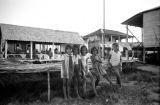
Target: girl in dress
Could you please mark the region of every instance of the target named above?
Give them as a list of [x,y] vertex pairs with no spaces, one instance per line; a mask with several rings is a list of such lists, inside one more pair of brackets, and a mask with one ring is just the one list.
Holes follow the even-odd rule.
[[99,55],[98,54],[98,49],[95,47],[94,46],[91,50],[92,55],[91,58],[92,63],[93,67],[93,76],[94,74],[97,78],[96,83],[96,87],[98,85],[99,81],[102,76],[107,80],[108,80],[111,85],[113,86],[113,84],[109,78],[109,77],[106,71],[104,71],[106,70],[102,68],[102,61]]
[[81,65],[81,58],[79,54],[79,46],[75,45],[73,47],[73,58],[74,70],[74,74],[73,78],[75,90],[77,95],[78,99],[82,99],[81,98],[79,94],[80,82],[81,66],[80,63]]
[[70,95],[70,89],[71,81],[73,76],[74,68],[73,62],[72,47],[69,45],[67,45],[65,49],[65,53],[66,52],[63,56],[62,54],[62,66],[61,73],[61,77],[63,80],[63,89],[64,97],[65,99],[70,98],[71,98]]
[[88,53],[87,48],[86,46],[82,46],[81,49],[81,57],[82,67],[83,81],[83,87],[84,93],[86,96],[85,92],[86,94],[86,83],[87,79],[86,76],[90,76],[89,77],[91,80],[92,85],[94,92],[96,96],[98,95],[95,87],[95,81],[90,71],[87,63],[90,56],[88,56],[87,51]]

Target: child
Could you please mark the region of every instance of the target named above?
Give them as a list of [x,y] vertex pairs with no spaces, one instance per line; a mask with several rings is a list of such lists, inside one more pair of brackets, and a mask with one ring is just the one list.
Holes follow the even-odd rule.
[[102,61],[103,63],[102,64],[102,68],[106,70],[107,71],[108,71],[110,66],[109,64],[110,56],[111,58],[110,52],[111,48],[104,48],[104,60]]
[[81,59],[81,58],[79,54],[79,46],[75,45],[73,47],[73,57],[74,71],[74,76],[73,77],[75,90],[78,97],[78,99],[82,99],[81,98],[79,94],[79,90],[78,92],[80,86],[80,82],[79,84],[80,80],[81,66],[80,67]]
[[120,54],[118,43],[113,43],[112,46],[113,51],[111,51],[110,55],[111,53],[110,63],[112,70],[112,72],[116,75],[117,79],[117,83],[121,88],[121,81],[120,72],[119,74],[121,67],[121,52]]
[[111,48],[104,48],[104,60],[108,63],[111,56],[110,53]]
[[65,49],[65,53],[66,52],[62,57],[62,65],[61,74],[61,78],[63,78],[63,88],[64,98],[66,99],[68,98],[66,97],[71,98],[70,95],[70,85],[73,75],[74,70],[73,59],[72,60],[73,56],[71,53],[72,50],[70,49],[72,49],[70,45],[67,45]]
[[81,58],[82,66],[83,80],[83,85],[84,93],[86,93],[86,83],[87,79],[86,76],[88,75],[91,80],[93,89],[96,96],[98,95],[95,87],[95,81],[90,71],[89,70],[88,66],[87,61],[89,58],[89,56],[87,54],[87,47],[86,46],[82,46],[81,49]]
[[92,56],[91,57],[93,68],[93,74],[97,77],[96,84],[97,86],[101,76],[105,77],[105,79],[107,79],[113,87],[113,84],[110,79],[109,79],[107,74],[105,70],[105,69],[102,68],[102,62],[100,56],[98,56],[98,49],[95,47],[94,46],[91,50]]

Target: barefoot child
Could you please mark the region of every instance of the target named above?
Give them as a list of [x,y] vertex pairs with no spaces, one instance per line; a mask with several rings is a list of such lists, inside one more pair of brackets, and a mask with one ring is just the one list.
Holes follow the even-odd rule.
[[65,99],[70,98],[71,98],[70,95],[70,85],[73,75],[73,70],[74,72],[73,68],[74,70],[73,59],[72,60],[73,55],[71,53],[72,50],[70,49],[72,49],[70,45],[67,45],[65,49],[65,53],[66,52],[62,57],[62,66],[61,73],[61,77],[63,80],[63,89],[64,97]]
[[87,48],[86,46],[82,46],[81,49],[81,55],[82,69],[83,73],[82,71],[83,75],[83,86],[84,94],[86,94],[86,82],[87,80],[86,76],[90,76],[88,77],[90,78],[92,83],[92,87],[94,91],[94,92],[96,95],[97,96],[98,95],[95,87],[95,81],[90,71],[89,70],[87,63],[87,61],[89,58],[89,56],[87,56],[87,51],[88,53]]
[[110,60],[110,64],[112,69],[112,72],[116,75],[117,79],[117,83],[121,88],[121,79],[120,75],[121,65],[121,52],[120,54],[118,43],[113,43],[112,46],[113,51],[110,52],[111,56]]
[[74,85],[77,97],[80,99],[81,98],[79,94],[80,80],[80,76],[81,70],[80,65],[81,67],[80,62],[81,64],[81,58],[79,54],[79,46],[74,45],[73,48],[73,56],[74,70],[74,76],[73,77]]

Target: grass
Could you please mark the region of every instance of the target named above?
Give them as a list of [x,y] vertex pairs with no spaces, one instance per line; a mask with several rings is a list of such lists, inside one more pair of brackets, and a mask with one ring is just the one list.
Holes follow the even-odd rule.
[[[55,73],[51,74],[51,101],[47,103],[47,74],[31,75],[34,76],[31,80],[35,80],[35,78],[42,78],[44,79],[39,79],[36,81],[27,81],[26,77],[21,76],[21,78],[25,79],[25,81],[19,80],[22,82],[16,82],[12,84],[11,83],[4,86],[0,85],[0,93],[4,93],[0,95],[0,105],[51,105],[151,105],[152,101],[148,100],[147,97],[149,96],[149,92],[146,90],[151,88],[152,87],[157,87],[157,81],[152,80],[152,74],[137,72],[136,73],[122,74],[122,81],[124,84],[124,79],[126,84],[130,82],[131,81],[137,81],[137,83],[132,85],[127,85],[124,86],[120,89],[118,88],[117,87],[115,93],[112,88],[109,84],[104,83],[100,84],[101,85],[97,87],[98,94],[100,95],[99,97],[95,97],[92,90],[88,92],[88,97],[85,98],[87,99],[77,100],[79,99],[74,98],[70,100],[64,100],[63,98],[62,85],[62,81],[60,78],[60,73]],[[74,90],[72,86],[72,92],[71,97],[75,97]],[[159,89],[155,89],[156,92],[159,92]],[[1,100],[2,95],[5,100]],[[89,85],[86,87],[91,88]],[[82,92],[81,90],[81,94],[82,96]]]

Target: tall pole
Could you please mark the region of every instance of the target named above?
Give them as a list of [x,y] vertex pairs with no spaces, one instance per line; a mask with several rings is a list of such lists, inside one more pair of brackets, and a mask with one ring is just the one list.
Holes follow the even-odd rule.
[[103,28],[101,32],[102,32],[102,58],[104,58],[104,49],[105,45],[103,44],[105,44],[105,40],[104,36],[105,32],[105,0],[103,0]]

